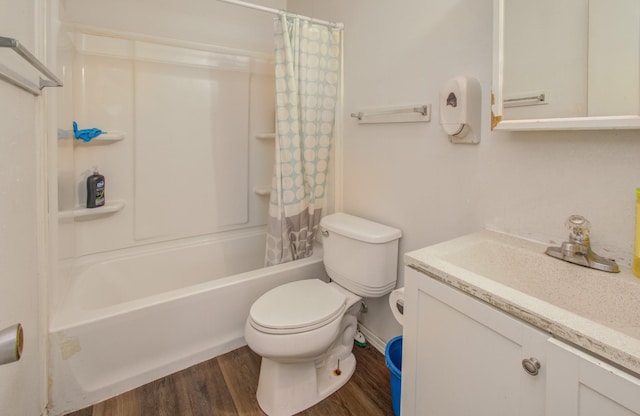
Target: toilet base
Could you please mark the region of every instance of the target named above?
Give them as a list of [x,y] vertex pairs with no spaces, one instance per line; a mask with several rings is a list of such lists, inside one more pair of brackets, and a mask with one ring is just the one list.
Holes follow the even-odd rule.
[[257,400],[263,411],[269,416],[289,416],[302,411],[316,404],[336,391],[350,379],[355,370],[356,362],[354,355],[350,352],[345,358],[340,359],[340,372],[335,371],[337,367],[337,359],[330,357],[320,365],[314,362],[288,363],[279,363],[263,357],[261,367],[257,393]]

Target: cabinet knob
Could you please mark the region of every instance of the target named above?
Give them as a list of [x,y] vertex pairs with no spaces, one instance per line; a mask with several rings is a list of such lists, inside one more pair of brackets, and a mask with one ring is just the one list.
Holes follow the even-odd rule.
[[532,376],[536,376],[539,372],[539,370],[541,366],[540,362],[535,358],[531,357],[532,358],[523,359],[522,362],[522,366],[525,371],[530,375]]
[[0,330],[0,365],[18,361],[22,355],[24,341],[23,328],[19,323],[10,327]]

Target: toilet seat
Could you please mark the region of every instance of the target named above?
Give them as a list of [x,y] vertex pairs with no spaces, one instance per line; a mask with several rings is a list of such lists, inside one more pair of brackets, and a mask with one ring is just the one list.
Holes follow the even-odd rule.
[[324,326],[342,316],[346,307],[346,296],[323,281],[316,279],[310,279],[288,283],[274,288],[262,295],[253,305],[250,310],[249,321],[252,327],[261,332],[272,334],[294,334],[309,331]]

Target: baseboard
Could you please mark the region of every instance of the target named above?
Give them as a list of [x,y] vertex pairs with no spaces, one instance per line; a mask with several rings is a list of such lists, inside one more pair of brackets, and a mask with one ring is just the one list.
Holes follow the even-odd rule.
[[365,337],[368,343],[378,350],[380,353],[385,354],[386,342],[380,338],[362,324],[358,322],[358,327]]

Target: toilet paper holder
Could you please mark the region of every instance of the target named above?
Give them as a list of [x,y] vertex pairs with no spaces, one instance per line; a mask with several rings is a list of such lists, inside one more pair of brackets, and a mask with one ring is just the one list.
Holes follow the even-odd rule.
[[399,312],[399,313],[403,315],[404,313],[404,300],[398,299],[395,304],[396,308]]
[[405,305],[404,292],[404,287],[392,291],[389,297],[389,306],[392,313],[394,317],[398,322],[402,326],[404,326],[404,309]]

